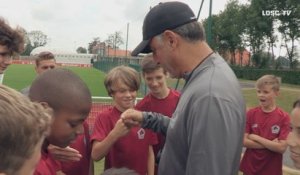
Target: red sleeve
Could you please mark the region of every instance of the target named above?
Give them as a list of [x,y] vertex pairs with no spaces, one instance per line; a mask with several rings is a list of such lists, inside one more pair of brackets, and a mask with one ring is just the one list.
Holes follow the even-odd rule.
[[96,118],[94,126],[93,132],[90,139],[91,139],[91,142],[95,141],[93,140],[101,141],[108,135],[110,131],[109,126],[109,124],[106,119],[106,116],[100,116],[103,114],[99,114]]
[[139,110],[140,111],[147,111],[147,105],[144,104],[147,104],[149,105],[149,103],[147,103],[147,99],[148,99],[146,95],[141,101],[136,104],[135,109]]
[[158,144],[158,138],[156,133],[155,133],[151,130],[147,129],[147,131],[149,134],[149,145],[154,145]]
[[251,134],[251,119],[253,115],[253,110],[248,110],[246,114],[246,120],[245,133]]
[[290,126],[290,118],[288,114],[286,113],[284,113],[284,117],[282,121],[282,124],[280,132],[278,139],[281,140],[286,140],[288,135],[290,132],[291,131]]

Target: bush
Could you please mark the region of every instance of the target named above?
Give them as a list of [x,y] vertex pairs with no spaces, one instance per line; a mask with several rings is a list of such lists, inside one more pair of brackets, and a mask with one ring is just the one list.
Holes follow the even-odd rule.
[[268,74],[272,74],[276,76],[281,77],[282,83],[294,84],[299,85],[300,83],[300,71],[290,70],[276,70],[264,69],[260,69],[248,67],[241,67],[231,66],[237,77],[241,79],[253,80],[257,80],[258,79],[262,76]]

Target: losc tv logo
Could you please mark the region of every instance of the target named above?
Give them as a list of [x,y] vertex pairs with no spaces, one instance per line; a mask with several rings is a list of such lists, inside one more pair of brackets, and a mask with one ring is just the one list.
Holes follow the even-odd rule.
[[288,16],[290,15],[292,11],[290,10],[263,10],[262,12],[262,16]]

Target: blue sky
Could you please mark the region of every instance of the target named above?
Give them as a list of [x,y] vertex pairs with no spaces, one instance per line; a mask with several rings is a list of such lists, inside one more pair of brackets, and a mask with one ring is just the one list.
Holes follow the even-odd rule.
[[[101,40],[105,40],[108,35],[118,31],[122,32],[124,40],[126,40],[127,27],[127,23],[129,23],[128,49],[131,50],[142,40],[142,26],[143,20],[150,7],[167,0],[80,0],[0,0],[0,15],[7,20],[10,24],[14,26],[18,25],[24,28],[28,31],[36,30],[40,30],[46,34],[49,38],[48,47],[69,51],[75,51],[78,46],[87,47],[88,43],[95,37],[100,37]],[[215,14],[224,9],[227,2],[227,0],[213,0],[213,13]],[[189,5],[197,16],[197,14],[202,0],[181,0]],[[208,17],[209,0],[205,0],[200,16],[200,20]],[[247,0],[240,0],[244,4]],[[120,48],[125,49],[125,44]]]

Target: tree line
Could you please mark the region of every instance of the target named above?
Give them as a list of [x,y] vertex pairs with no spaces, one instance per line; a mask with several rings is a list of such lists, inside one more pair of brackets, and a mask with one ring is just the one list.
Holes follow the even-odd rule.
[[[210,44],[212,48],[222,54],[229,52],[230,54],[232,64],[236,64],[233,58],[238,50],[241,54],[246,48],[250,48],[251,56],[251,65],[249,62],[249,66],[254,66],[258,68],[279,68],[282,57],[275,58],[274,52],[274,48],[278,42],[282,44],[279,46],[286,50],[287,54],[285,58],[289,60],[289,68],[293,69],[297,68],[299,55],[296,50],[295,42],[299,41],[300,35],[300,5],[299,0],[249,0],[249,3],[245,4],[241,4],[236,0],[230,0],[223,11],[218,14],[211,16],[212,24],[211,32],[212,34],[212,40]],[[209,17],[203,21],[204,28],[208,28]]]

